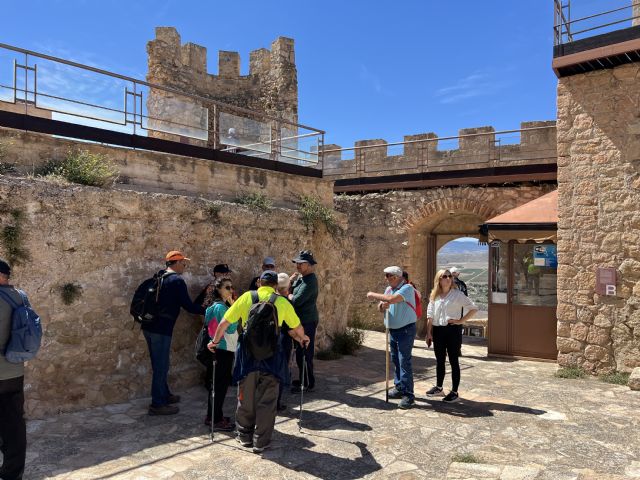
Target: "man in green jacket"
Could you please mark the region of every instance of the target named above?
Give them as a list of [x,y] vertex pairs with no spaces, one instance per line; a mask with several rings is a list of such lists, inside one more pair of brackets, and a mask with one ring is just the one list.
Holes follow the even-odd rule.
[[[316,330],[319,322],[319,316],[316,304],[318,293],[318,281],[314,271],[317,263],[309,250],[300,251],[297,257],[292,260],[296,265],[297,272],[291,276],[291,293],[289,297],[300,320],[306,334],[311,341],[305,350],[301,345],[296,344],[296,360],[299,370],[299,381],[293,382],[292,393],[299,393],[304,380],[305,390],[312,391],[315,386],[315,379],[313,369],[313,362]],[[304,379],[302,378],[303,366],[303,358],[306,359],[306,374]]]

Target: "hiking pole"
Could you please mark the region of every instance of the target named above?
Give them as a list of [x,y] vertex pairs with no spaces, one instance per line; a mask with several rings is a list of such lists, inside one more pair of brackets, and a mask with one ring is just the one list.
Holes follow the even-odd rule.
[[303,397],[305,388],[306,372],[307,363],[306,360],[306,348],[303,344],[303,353],[302,376],[300,398],[299,420],[298,422],[299,432],[301,432],[302,427],[301,420],[302,422],[303,402]]
[[[385,369],[385,402],[388,403],[389,401],[389,372],[390,368],[389,349],[389,328],[387,327],[385,330],[385,364],[386,362]],[[387,326],[388,324],[388,309],[385,312],[385,322]]]
[[214,413],[215,405],[214,407],[215,397],[215,382],[216,360],[216,355],[214,351],[213,355],[212,366],[212,372],[211,395],[211,409],[210,413],[211,417],[211,424],[210,439],[213,444],[214,438]]

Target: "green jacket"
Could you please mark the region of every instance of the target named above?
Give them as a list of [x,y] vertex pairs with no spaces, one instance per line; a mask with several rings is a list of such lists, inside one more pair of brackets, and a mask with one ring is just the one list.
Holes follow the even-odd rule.
[[302,324],[318,324],[319,320],[319,315],[316,303],[318,295],[318,280],[314,272],[310,274],[299,278],[292,284],[292,291],[293,297],[291,301],[298,316]]

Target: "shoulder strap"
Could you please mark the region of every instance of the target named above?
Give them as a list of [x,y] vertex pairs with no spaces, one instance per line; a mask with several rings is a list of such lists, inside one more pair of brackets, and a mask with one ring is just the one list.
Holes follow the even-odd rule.
[[258,293],[256,290],[252,290],[251,292],[252,304],[255,304],[260,302],[259,298]]
[[271,304],[275,306],[275,302],[279,296],[274,292],[270,297],[268,301]]
[[[17,308],[19,305],[12,299],[10,295],[1,289],[0,290],[0,297],[2,297],[12,308],[13,309]],[[21,296],[23,299],[24,302],[24,297]]]

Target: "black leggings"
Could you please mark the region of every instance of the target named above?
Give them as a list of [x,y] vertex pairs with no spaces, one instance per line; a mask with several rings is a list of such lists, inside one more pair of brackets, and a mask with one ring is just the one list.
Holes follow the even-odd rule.
[[461,325],[449,325],[445,326],[433,326],[433,336],[434,350],[437,363],[436,367],[437,383],[437,387],[442,387],[445,376],[445,364],[446,356],[448,356],[451,368],[452,382],[452,391],[457,392],[460,381],[460,375],[459,356],[461,344]]
[[[223,418],[223,406],[227,391],[232,381],[232,372],[234,360],[234,353],[223,349],[216,350],[216,367],[214,384],[215,392],[213,415],[213,423],[220,422]],[[209,395],[208,402],[207,417],[211,417],[211,389],[209,386]],[[207,366],[207,373],[210,379],[213,374],[212,366]]]

